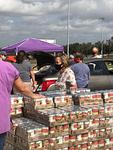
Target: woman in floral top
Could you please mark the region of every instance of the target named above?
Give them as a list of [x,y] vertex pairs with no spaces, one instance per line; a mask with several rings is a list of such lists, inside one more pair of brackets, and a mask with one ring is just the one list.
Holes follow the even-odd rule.
[[59,71],[58,75],[58,79],[56,83],[57,86],[61,88],[62,88],[63,85],[65,89],[66,87],[66,81],[70,82],[71,86],[74,86],[76,90],[77,87],[74,73],[69,66],[69,60],[67,55],[65,54],[63,54],[59,53],[55,58],[56,69]]

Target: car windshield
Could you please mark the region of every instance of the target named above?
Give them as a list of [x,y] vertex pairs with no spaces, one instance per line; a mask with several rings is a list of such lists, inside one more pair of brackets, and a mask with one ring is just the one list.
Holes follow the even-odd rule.
[[105,62],[105,63],[108,70],[109,71],[113,71],[113,62],[112,61],[109,61]]
[[101,75],[105,74],[105,67],[103,63],[103,61],[92,61],[94,62],[89,62],[88,65],[89,66],[91,75]]

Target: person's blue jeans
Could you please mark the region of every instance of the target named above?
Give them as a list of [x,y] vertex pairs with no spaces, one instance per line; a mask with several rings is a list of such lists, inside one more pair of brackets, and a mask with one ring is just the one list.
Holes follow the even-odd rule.
[[2,133],[4,134],[0,134],[0,150],[3,150],[5,141],[6,135],[6,133]]

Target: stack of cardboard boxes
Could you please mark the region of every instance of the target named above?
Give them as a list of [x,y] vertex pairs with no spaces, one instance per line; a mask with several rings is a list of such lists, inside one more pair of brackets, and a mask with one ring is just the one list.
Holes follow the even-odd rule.
[[[54,93],[43,93],[47,97],[40,99],[36,99],[32,100],[26,97],[23,98],[23,101],[19,98],[18,106],[22,102],[23,112],[23,117],[13,119],[13,127],[9,133],[8,133],[6,142],[4,150],[96,150],[94,149],[103,150],[113,150],[113,91],[103,91],[99,92],[91,93],[93,92],[83,93],[78,93],[72,96],[65,93],[61,94],[60,92]],[[12,106],[14,106],[14,95],[12,98]]]

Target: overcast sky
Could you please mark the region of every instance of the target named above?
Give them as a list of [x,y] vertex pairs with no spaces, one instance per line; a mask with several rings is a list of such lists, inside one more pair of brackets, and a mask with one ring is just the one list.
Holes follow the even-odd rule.
[[[43,38],[46,39],[56,39],[58,44],[66,44],[67,40],[67,16],[68,4],[68,0],[0,0],[0,46],[7,45],[24,39],[29,37],[33,37],[41,39]],[[70,0],[70,27],[69,25],[70,31],[70,43],[77,42],[94,42],[100,40],[101,40],[101,33],[103,33],[103,39],[109,39],[112,35],[113,37],[113,0]],[[104,17],[104,20],[100,19]]]

